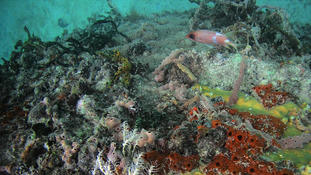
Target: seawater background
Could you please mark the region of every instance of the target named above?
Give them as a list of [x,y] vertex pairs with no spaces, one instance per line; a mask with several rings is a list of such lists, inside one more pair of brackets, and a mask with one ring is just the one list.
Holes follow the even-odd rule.
[[[10,54],[13,49],[16,42],[21,39],[23,40],[27,39],[27,35],[24,31],[24,26],[27,26],[31,32],[45,41],[52,40],[57,36],[61,35],[65,28],[69,32],[76,28],[82,28],[88,24],[88,18],[99,14],[104,16],[108,14],[110,9],[107,4],[106,0],[0,0],[0,40],[0,57],[8,59]],[[167,11],[172,12],[182,12],[197,7],[197,5],[186,0],[112,0],[112,3],[124,17],[134,10],[141,15],[150,15]],[[284,8],[288,12],[290,21],[292,22],[307,23],[311,21],[311,0],[257,0],[257,5],[267,5]],[[59,20],[63,20],[64,24],[69,24],[65,27],[59,26]]]

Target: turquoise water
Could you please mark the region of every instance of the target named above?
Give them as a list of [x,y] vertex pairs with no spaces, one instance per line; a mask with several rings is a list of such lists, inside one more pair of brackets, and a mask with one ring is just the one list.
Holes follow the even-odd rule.
[[[0,29],[1,27],[0,36],[1,40],[0,51],[0,56],[3,57],[8,58],[10,53],[13,48],[16,41],[21,39],[26,40],[26,35],[23,29],[25,25],[34,33],[45,41],[52,40],[57,36],[62,35],[64,28],[70,32],[74,29],[85,27],[88,23],[88,18],[97,15],[106,15],[110,10],[105,0],[91,0],[87,1],[83,0],[77,0],[73,1],[69,0],[26,0],[28,1],[20,0],[1,0],[0,5],[0,16],[1,20]],[[150,15],[156,13],[160,13],[164,11],[168,11],[172,12],[177,11],[182,12],[196,6],[186,0],[182,0],[177,3],[173,0],[162,1],[148,0],[113,0],[112,3],[123,16],[125,16],[129,14],[132,9],[142,15]],[[65,27],[62,27],[57,23],[60,19],[69,24]]]

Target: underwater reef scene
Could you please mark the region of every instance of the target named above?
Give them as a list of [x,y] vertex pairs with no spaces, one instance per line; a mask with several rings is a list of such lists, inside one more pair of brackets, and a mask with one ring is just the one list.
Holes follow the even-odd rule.
[[[65,32],[52,41],[44,41],[30,30],[29,26],[23,27],[28,40],[17,42],[9,60],[0,65],[1,94],[0,99],[0,175],[39,175],[43,174],[56,175],[103,175],[163,175],[167,174],[198,175],[311,175],[311,25],[292,22],[289,21],[286,11],[277,7],[256,5],[256,0],[188,0],[197,7],[185,12],[166,12],[145,17],[134,10],[125,17],[107,0],[111,9],[109,17],[97,15],[89,18],[89,24],[72,32]],[[59,21],[64,26],[69,25]]]

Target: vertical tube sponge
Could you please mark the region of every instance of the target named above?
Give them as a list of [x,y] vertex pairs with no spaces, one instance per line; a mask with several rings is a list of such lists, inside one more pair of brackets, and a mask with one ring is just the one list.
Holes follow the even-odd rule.
[[234,85],[233,90],[228,103],[230,106],[236,104],[236,103],[238,100],[238,93],[241,85],[243,81],[244,76],[247,65],[247,52],[252,48],[248,45],[242,52],[242,59],[240,65],[239,76],[237,80]]

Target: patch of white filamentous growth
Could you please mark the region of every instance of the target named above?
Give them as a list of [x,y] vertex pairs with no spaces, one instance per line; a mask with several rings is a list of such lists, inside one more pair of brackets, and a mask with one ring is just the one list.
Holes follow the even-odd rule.
[[135,129],[131,131],[129,128],[128,124],[125,122],[121,125],[123,125],[122,129],[123,127],[122,133],[123,133],[122,154],[125,155],[128,153],[132,154],[136,147],[135,141],[138,139],[139,135],[137,134],[137,130]]
[[136,158],[128,169],[128,175],[138,175],[143,174],[143,173],[145,169],[145,163],[143,157],[144,153],[140,153],[137,158]]
[[96,171],[99,169],[103,174],[108,175],[114,175],[114,168],[110,161],[108,160],[109,161],[104,161],[103,156],[103,150],[99,152],[97,156],[96,162],[92,172],[92,175],[96,175]]

